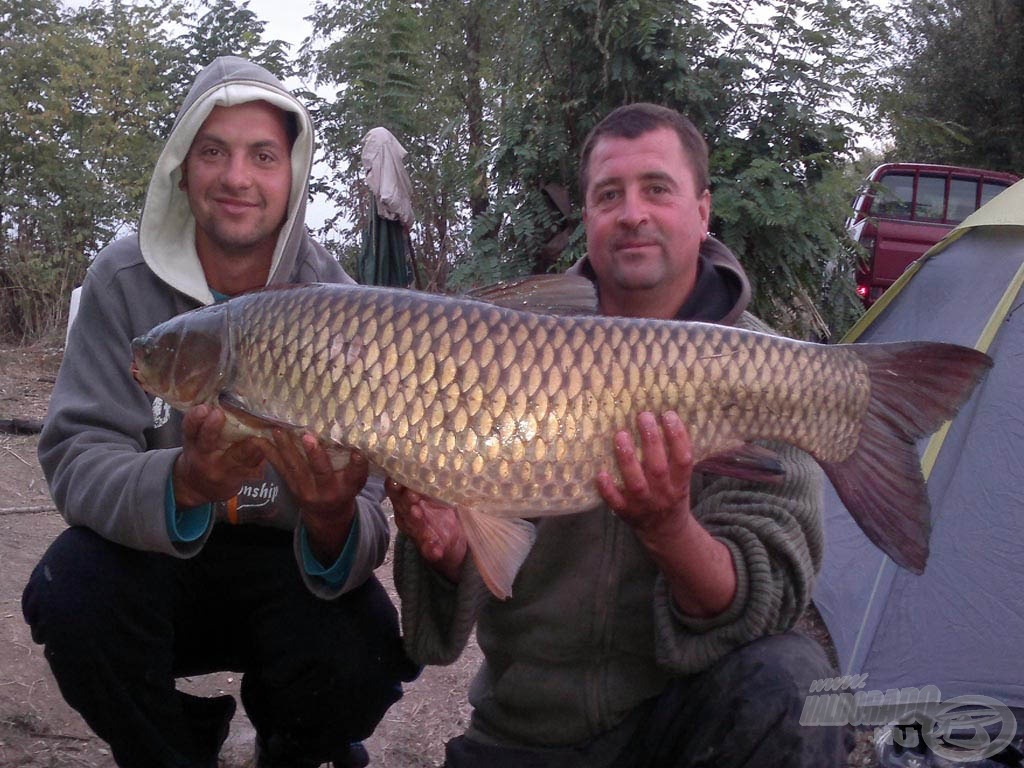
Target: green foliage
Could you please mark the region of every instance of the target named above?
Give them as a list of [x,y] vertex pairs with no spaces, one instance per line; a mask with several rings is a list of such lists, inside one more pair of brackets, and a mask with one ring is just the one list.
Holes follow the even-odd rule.
[[857,255],[843,228],[847,208],[859,181],[843,174],[859,121],[851,106],[861,97],[861,72],[869,72],[875,49],[874,31],[879,23],[868,2],[762,2],[759,15],[751,20],[748,3],[721,2],[710,5],[709,26],[718,44],[704,64],[718,82],[718,98],[707,101],[714,204],[712,230],[740,257],[755,287],[754,310],[794,336],[828,336],[842,331],[858,313],[850,278]]
[[[840,172],[850,153],[867,64],[875,52],[878,19],[868,0],[685,3],[674,0],[470,0],[457,4],[427,0],[414,4],[382,1],[319,4],[315,15],[321,48],[305,62],[320,84],[338,87],[338,101],[321,112],[336,170],[327,184],[350,213],[349,239],[361,225],[365,194],[359,186],[358,149],[362,132],[378,123],[392,129],[410,152],[407,162],[416,189],[417,241],[421,262],[432,266],[432,287],[462,286],[565,266],[583,254],[576,184],[577,158],[586,133],[607,112],[621,104],[644,100],[674,106],[704,128],[712,151],[716,233],[742,257],[758,290],[755,310],[797,334],[818,334],[843,323],[855,304],[848,281],[834,279],[851,265],[853,255],[842,226],[854,188]],[[567,215],[549,202],[548,185],[559,185],[576,199]],[[825,283],[849,297],[819,305]]]
[[[350,267],[357,257],[369,202],[358,157],[365,132],[379,124],[391,130],[409,151],[405,162],[415,186],[414,266],[420,288],[459,288],[525,273],[561,269],[581,255],[584,244],[576,182],[578,154],[589,129],[614,106],[644,99],[677,107],[704,129],[711,151],[715,233],[742,257],[757,289],[756,312],[798,334],[816,333],[844,322],[844,278],[854,256],[841,228],[855,184],[843,173],[877,50],[878,17],[867,0],[710,0],[701,4],[669,0],[418,0],[322,0],[313,15],[315,33],[294,56],[283,42],[265,39],[265,24],[243,3],[232,0],[101,2],[70,11],[53,0],[11,0],[0,13],[0,299],[5,330],[28,336],[62,323],[67,294],[97,250],[137,222],[152,165],[186,89],[202,66],[223,52],[248,56],[282,76],[306,77],[321,94],[304,93],[319,128],[323,174],[312,187],[338,204],[339,215],[319,234]],[[569,206],[554,203],[566,193]],[[43,302],[43,312],[25,303]]]
[[317,3],[314,26],[316,33],[301,58],[304,71],[313,77],[320,89],[335,88],[335,100],[317,103],[315,113],[324,146],[323,159],[332,170],[314,186],[338,204],[344,213],[326,225],[322,234],[344,258],[354,258],[366,220],[368,198],[359,157],[363,138],[370,129],[381,125],[391,131],[409,153],[404,162],[416,186],[414,199],[417,285],[425,288],[444,289],[453,266],[467,259],[473,217],[486,209],[489,186],[485,154],[483,82],[496,44],[490,25],[511,12],[506,4],[490,0],[462,3],[432,2],[413,4],[392,0]]
[[889,155],[897,159],[964,165],[1024,173],[1024,52],[1024,6],[1017,0],[990,0],[964,4],[947,0],[902,0],[893,7],[894,55],[877,97],[880,114],[890,124],[895,147]]

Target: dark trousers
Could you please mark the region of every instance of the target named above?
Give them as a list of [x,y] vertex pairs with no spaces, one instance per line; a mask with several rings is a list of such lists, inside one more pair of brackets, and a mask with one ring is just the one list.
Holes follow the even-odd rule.
[[818,643],[796,632],[763,638],[733,651],[705,672],[673,681],[660,696],[642,706],[634,734],[618,755],[595,754],[592,748],[536,750],[490,746],[460,736],[447,743],[446,768],[564,768],[600,765],[618,768],[845,768],[851,744],[849,728],[801,726],[799,718],[812,681],[836,675]]
[[203,719],[230,719],[231,711],[177,691],[174,678],[220,671],[242,673],[241,700],[266,750],[287,764],[320,764],[347,753],[348,745],[370,735],[389,706],[402,697],[401,681],[412,679],[418,671],[403,653],[395,608],[376,578],[333,601],[314,597],[302,583],[288,531],[218,525],[199,555],[187,560],[125,548],[82,528],[67,529],[53,542],[31,576],[23,596],[23,611],[35,641],[41,643],[64,698],[110,746],[118,765],[133,768],[214,766],[226,724]]

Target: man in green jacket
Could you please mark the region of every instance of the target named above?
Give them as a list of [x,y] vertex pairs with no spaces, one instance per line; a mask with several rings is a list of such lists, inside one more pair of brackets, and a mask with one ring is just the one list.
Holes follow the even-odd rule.
[[[698,766],[842,766],[846,752],[841,728],[801,727],[797,721],[812,680],[835,674],[817,643],[791,630],[807,606],[822,553],[820,470],[808,456],[788,446],[775,446],[786,473],[783,483],[764,484],[693,473],[689,435],[676,413],[642,414],[638,419],[639,447],[625,430],[615,437],[620,484],[604,472],[595,479],[606,505],[582,514],[539,520],[536,543],[516,579],[513,598],[504,602],[491,598],[467,553],[465,537],[451,509],[423,504],[417,494],[388,482],[400,531],[395,564],[407,650],[418,663],[450,664],[461,652],[474,626],[485,658],[468,694],[474,711],[467,734],[448,742],[448,766],[669,767]],[[693,125],[673,110],[644,103],[616,109],[593,130],[584,147],[579,174],[589,255],[572,268],[595,282],[602,314],[713,322],[766,331],[766,327],[746,311],[750,285],[734,256],[708,233],[711,205],[706,144]]]

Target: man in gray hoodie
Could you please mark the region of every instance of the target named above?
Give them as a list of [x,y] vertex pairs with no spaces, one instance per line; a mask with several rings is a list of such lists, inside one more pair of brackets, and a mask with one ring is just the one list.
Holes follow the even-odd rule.
[[225,415],[217,408],[199,405],[182,415],[141,389],[130,374],[130,341],[168,318],[255,288],[297,282],[353,282],[336,261],[306,233],[304,217],[313,152],[313,126],[307,110],[267,70],[236,57],[222,57],[201,71],[185,100],[152,176],[138,233],[113,242],[98,255],[88,272],[39,445],[39,457],[56,503],[70,526],[53,542],[32,575],[23,595],[23,611],[67,700],[109,745],[120,766],[214,766],[236,706],[231,695],[206,700],[176,689],[176,677],[228,670],[242,672],[241,701],[256,730],[258,766],[366,765],[366,752],[358,742],[369,735],[418,670],[403,653],[395,609],[372,571],[383,562],[389,538],[381,481],[367,478],[367,462],[355,453],[339,472],[316,441],[250,440],[225,449],[219,438]]

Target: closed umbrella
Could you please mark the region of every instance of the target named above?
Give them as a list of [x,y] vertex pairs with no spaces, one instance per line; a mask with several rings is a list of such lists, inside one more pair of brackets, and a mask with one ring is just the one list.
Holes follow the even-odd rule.
[[358,269],[359,281],[364,284],[406,287],[409,283],[407,260],[409,253],[409,233],[413,220],[411,201],[411,182],[403,164],[406,152],[396,138],[385,128],[377,127],[370,130],[363,139],[361,158],[370,194],[369,210]]

